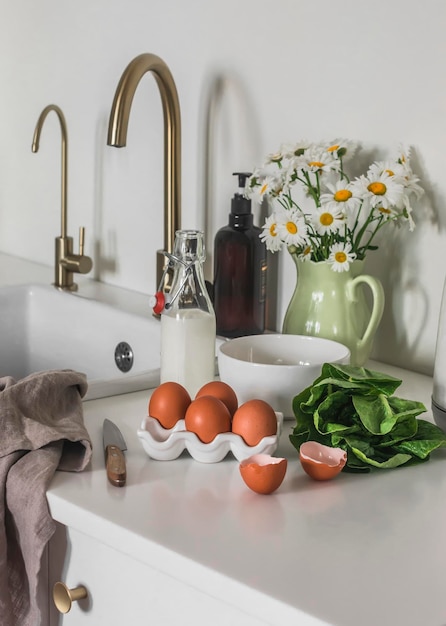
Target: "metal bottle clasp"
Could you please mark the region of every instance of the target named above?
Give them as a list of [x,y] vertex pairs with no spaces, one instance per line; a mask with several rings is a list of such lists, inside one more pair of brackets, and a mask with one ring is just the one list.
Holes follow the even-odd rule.
[[[192,271],[193,266],[193,262],[187,263],[183,260],[168,252],[163,250],[163,254],[168,258],[168,262],[165,266],[158,287],[156,298],[163,302],[163,308],[167,310],[170,308],[182,290],[187,281],[189,275]],[[185,267],[185,275],[175,294],[171,295],[169,293],[169,299],[166,300],[163,288],[165,277],[170,268],[174,267],[175,263],[179,263]]]

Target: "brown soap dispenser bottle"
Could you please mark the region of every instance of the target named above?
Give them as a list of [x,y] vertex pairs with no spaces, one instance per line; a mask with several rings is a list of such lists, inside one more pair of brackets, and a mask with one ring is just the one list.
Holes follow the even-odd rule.
[[267,264],[266,247],[259,237],[261,229],[253,224],[253,216],[251,212],[251,200],[244,196],[245,184],[251,173],[237,172],[233,174],[238,177],[239,189],[232,199],[229,224],[217,232],[214,243],[214,304],[217,334],[229,338],[263,333],[265,328],[265,305]]

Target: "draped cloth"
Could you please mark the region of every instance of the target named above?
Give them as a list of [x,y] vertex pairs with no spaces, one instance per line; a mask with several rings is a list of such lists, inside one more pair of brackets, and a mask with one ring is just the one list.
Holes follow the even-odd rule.
[[53,370],[35,373],[18,381],[9,376],[0,378],[0,625],[5,626],[39,626],[41,614],[38,595],[40,577],[48,574],[41,571],[42,554],[57,527],[49,512],[46,492],[56,470],[81,471],[88,465],[92,452],[91,440],[84,425],[82,399],[87,390],[86,375],[70,370]]

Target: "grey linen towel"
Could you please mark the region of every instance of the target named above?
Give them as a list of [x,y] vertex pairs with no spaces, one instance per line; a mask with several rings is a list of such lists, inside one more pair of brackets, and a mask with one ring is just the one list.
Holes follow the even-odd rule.
[[71,370],[55,370],[33,374],[18,381],[10,377],[0,377],[0,626],[36,626],[40,624],[40,611],[37,595],[42,555],[49,540],[55,531],[55,523],[49,512],[46,492],[56,469],[68,471],[82,471],[90,460],[92,451],[91,442],[83,421],[82,398],[88,389],[85,375]]

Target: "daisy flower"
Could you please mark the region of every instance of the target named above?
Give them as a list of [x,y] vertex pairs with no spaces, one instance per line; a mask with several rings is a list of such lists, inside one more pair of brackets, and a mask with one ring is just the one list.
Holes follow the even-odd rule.
[[330,254],[327,262],[331,265],[331,269],[336,272],[340,272],[349,271],[350,263],[354,261],[356,257],[356,254],[351,252],[352,248],[350,243],[337,243],[332,246],[330,250]]
[[260,234],[260,238],[266,245],[267,249],[273,252],[279,251],[281,248],[283,243],[280,238],[277,231],[277,221],[274,213],[266,219],[266,220],[262,228],[262,233]]
[[268,155],[264,166],[257,168],[247,182],[244,195],[261,201],[267,198],[274,207],[275,212],[265,222],[261,236],[270,251],[279,251],[284,245],[295,258],[329,263],[334,272],[346,271],[354,259],[364,260],[368,250],[376,250],[375,234],[388,223],[396,224],[407,223],[411,232],[414,228],[412,201],[423,193],[418,177],[414,175],[409,163],[409,152],[399,147],[394,158],[373,162],[363,175],[350,182],[343,163],[353,156],[358,144],[349,140],[338,138],[330,142],[310,143],[306,140],[291,144],[282,144],[279,150]]
[[290,193],[291,189],[299,180],[299,171],[302,166],[302,157],[294,157],[289,160],[287,167],[282,170],[283,178],[283,193]]
[[330,206],[330,208],[336,207],[340,208],[344,211],[356,211],[359,207],[361,203],[361,199],[355,196],[350,183],[347,183],[343,180],[339,180],[334,185],[328,183],[326,186],[330,193],[321,194],[320,201],[321,199],[321,204]]
[[404,169],[403,179],[403,183],[406,189],[410,192],[414,192],[417,197],[420,197],[425,191],[417,184],[420,179],[416,176],[413,173],[409,163],[410,149],[406,151],[400,146],[398,155],[396,159],[397,163],[401,165]]
[[319,147],[310,147],[301,158],[301,168],[311,172],[329,172],[338,169],[338,161],[334,154],[327,151]]
[[384,171],[382,174],[368,177],[361,176],[351,183],[350,188],[356,196],[368,201],[371,207],[382,206],[386,208],[393,206],[399,206],[403,197],[403,185],[395,181],[394,178]]
[[398,205],[399,208],[406,208],[411,212],[409,196],[414,193],[418,199],[424,192],[422,188],[418,184],[419,178],[414,175],[405,157],[397,161],[392,161],[376,162],[371,165],[367,173],[367,177],[372,178],[379,178],[383,173],[387,174],[403,186],[403,193],[400,201]]
[[266,160],[266,165],[271,164],[276,164],[280,167],[281,167],[281,163],[284,158],[284,155],[281,150],[277,152],[273,153],[267,155]]
[[393,161],[382,161],[373,163],[369,168],[367,172],[367,177],[374,179],[379,178],[383,174],[387,174],[388,176],[396,178],[400,183],[400,180],[406,176],[407,169],[403,164]]
[[298,256],[298,258],[302,261],[310,261],[311,259],[312,251],[313,253],[312,246],[308,243],[303,249]]
[[328,145],[325,149],[328,152],[333,154],[338,157],[346,158],[348,159],[353,157],[357,149],[357,144],[351,140],[341,139],[336,139],[331,142]]
[[320,207],[316,208],[312,218],[316,232],[322,235],[329,233],[334,233],[338,232],[345,222],[345,217],[340,206],[333,206],[329,203]]
[[410,156],[410,148],[406,149],[401,145],[399,145],[395,159],[398,162],[402,164],[409,164]]
[[374,212],[382,216],[387,220],[396,218],[400,215],[399,214],[395,209],[394,207],[387,207],[387,208],[377,205],[379,206],[374,207]]
[[406,196],[412,193],[418,198],[419,198],[423,195],[424,191],[418,183],[420,179],[412,173],[412,171],[408,168],[406,168],[406,173],[403,179],[402,178],[402,182],[404,189],[404,195]]
[[307,231],[307,226],[305,220],[301,215],[299,211],[295,209],[291,209],[288,211],[284,211],[279,215],[277,215],[277,231],[280,238],[287,246],[293,245],[298,246],[304,245],[306,243]]
[[248,180],[245,189],[245,194],[249,197],[261,202],[264,197],[269,196],[276,196],[280,194],[283,188],[283,179],[280,173],[275,176],[273,175],[265,174],[261,171],[256,171]]
[[292,159],[294,157],[298,156],[302,156],[308,148],[310,144],[308,141],[304,140],[293,144],[285,144],[281,147],[281,151],[284,157],[288,159]]

